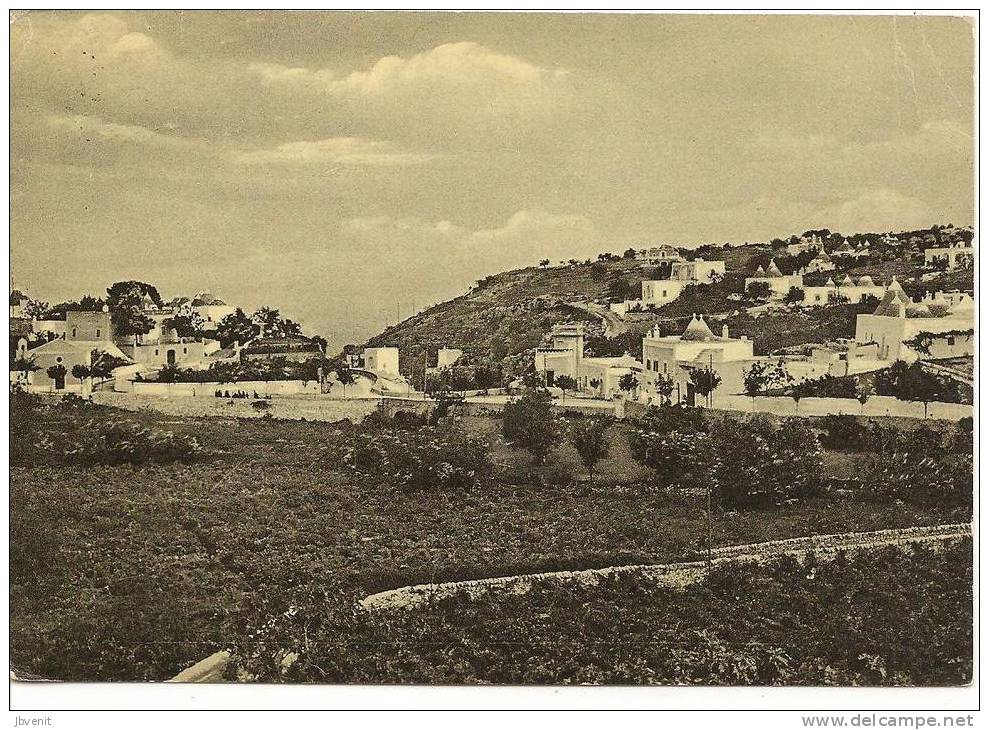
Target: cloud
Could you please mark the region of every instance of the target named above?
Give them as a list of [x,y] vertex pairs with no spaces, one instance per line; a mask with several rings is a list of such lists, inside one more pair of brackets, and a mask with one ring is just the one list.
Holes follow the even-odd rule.
[[428,88],[435,91],[442,87],[468,89],[500,89],[504,91],[533,91],[569,75],[564,69],[549,70],[541,68],[520,58],[498,52],[476,43],[466,41],[441,45],[410,57],[388,56],[379,59],[368,71],[354,71],[348,74],[329,69],[313,69],[269,63],[252,63],[247,69],[268,84],[284,84],[321,87],[329,94],[357,94],[367,96],[381,96]]
[[87,142],[94,138],[98,138],[126,143],[174,148],[186,148],[197,145],[196,141],[165,134],[137,125],[122,124],[106,121],[98,117],[86,115],[48,115],[45,120],[47,127],[57,133],[72,133],[80,135]]
[[422,164],[435,159],[436,155],[407,151],[394,143],[357,137],[335,137],[317,141],[300,141],[281,144],[274,148],[245,151],[234,155],[235,163],[250,165],[283,164],[316,165],[321,164],[363,166],[406,166]]
[[288,98],[308,98],[309,104],[332,108],[337,119],[378,131],[385,130],[419,139],[429,139],[441,134],[449,145],[497,133],[501,137],[520,137],[541,122],[565,112],[574,104],[570,73],[562,68],[548,69],[471,41],[440,45],[409,57],[385,56],[366,69],[344,72],[328,68],[315,69],[268,63],[251,63],[246,70],[271,94],[280,94]]

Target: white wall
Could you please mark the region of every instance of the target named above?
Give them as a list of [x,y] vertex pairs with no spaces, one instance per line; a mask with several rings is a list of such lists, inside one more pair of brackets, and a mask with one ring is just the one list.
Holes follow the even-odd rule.
[[137,395],[146,395],[166,397],[214,397],[217,390],[231,392],[243,391],[251,395],[256,391],[259,396],[274,395],[318,394],[322,391],[317,381],[309,381],[289,380],[287,381],[245,381],[233,383],[184,383],[134,382],[131,392]]
[[[802,398],[798,404],[790,397],[780,397],[758,396],[754,399],[743,395],[719,395],[715,393],[714,407],[718,409],[772,414],[784,416],[819,416],[835,414],[924,418],[924,405],[919,402],[899,400],[891,396],[872,396],[863,407],[856,399],[830,398]],[[928,417],[934,419],[954,420],[973,415],[973,409],[971,405],[948,403],[929,403],[928,408]]]

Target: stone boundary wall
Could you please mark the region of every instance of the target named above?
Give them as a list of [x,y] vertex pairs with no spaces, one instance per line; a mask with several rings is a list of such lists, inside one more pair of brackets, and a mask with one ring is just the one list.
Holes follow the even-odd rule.
[[[509,594],[525,594],[538,582],[572,583],[584,587],[594,586],[608,576],[620,574],[636,574],[655,583],[656,587],[680,588],[702,581],[708,570],[708,563],[702,559],[689,562],[666,564],[617,566],[598,569],[550,572],[433,584],[419,584],[377,593],[364,598],[360,603],[362,610],[373,611],[415,608],[434,600],[464,592],[474,598],[494,593]],[[935,545],[971,536],[971,524],[962,523],[932,526],[812,536],[719,548],[712,550],[711,566],[734,562],[764,562],[790,556],[801,560],[811,553],[823,559],[832,559],[840,552],[859,551],[891,546],[903,549],[909,545],[926,543]]]
[[[925,418],[924,406],[921,402],[899,400],[891,396],[871,396],[864,406],[854,399],[846,398],[801,398],[798,404],[790,397],[758,396],[754,399],[744,395],[715,396],[713,405],[715,409],[773,414],[783,416],[822,416],[836,414],[917,418]],[[956,421],[964,417],[973,415],[973,406],[965,404],[934,402],[928,404],[927,418]]]
[[256,392],[259,397],[281,395],[320,394],[321,388],[319,381],[284,380],[286,381],[245,381],[229,383],[210,382],[200,383],[178,382],[172,383],[133,381],[130,390],[133,394],[163,397],[204,397],[215,398],[216,391],[233,393],[241,390],[252,396]]
[[253,399],[199,398],[165,398],[127,393],[97,392],[91,397],[94,403],[135,411],[145,408],[168,415],[186,417],[247,418],[261,418],[267,414],[280,419],[334,422],[346,419],[356,423],[378,409],[379,398],[334,399],[323,396],[275,396],[269,401],[270,407],[263,411],[256,410],[251,404]]

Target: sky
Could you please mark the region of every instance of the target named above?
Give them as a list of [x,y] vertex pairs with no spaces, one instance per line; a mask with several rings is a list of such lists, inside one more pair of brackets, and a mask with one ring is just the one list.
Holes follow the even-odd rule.
[[973,25],[965,18],[918,16],[824,16],[267,12],[117,12],[93,14],[32,11],[11,16],[11,277],[28,295],[53,302],[101,292],[115,280],[138,279],[154,283],[165,297],[207,290],[248,311],[267,303],[326,337],[332,346],[365,340],[399,317],[462,293],[476,279],[505,269],[656,244],[763,241],[821,226],[847,233],[973,224]]

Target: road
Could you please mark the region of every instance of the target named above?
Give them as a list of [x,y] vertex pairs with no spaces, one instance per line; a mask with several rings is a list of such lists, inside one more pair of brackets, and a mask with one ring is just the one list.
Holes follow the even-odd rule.
[[623,320],[616,314],[609,309],[600,305],[586,302],[571,301],[567,302],[572,306],[583,310],[601,319],[604,325],[604,336],[611,338],[629,331]]

